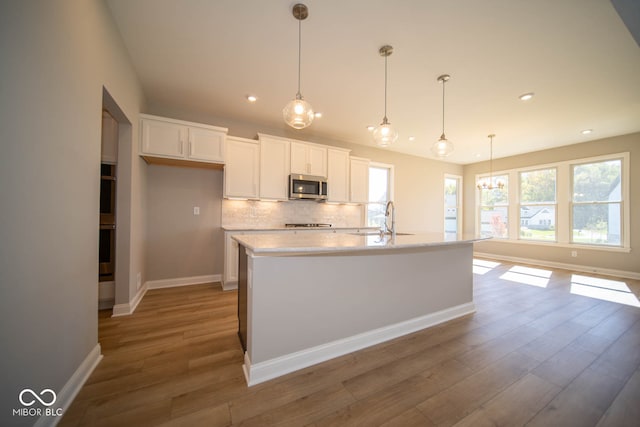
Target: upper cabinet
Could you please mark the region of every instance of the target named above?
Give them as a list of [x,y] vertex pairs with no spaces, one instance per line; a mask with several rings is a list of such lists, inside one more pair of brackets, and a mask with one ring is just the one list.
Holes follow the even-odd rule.
[[259,174],[260,152],[260,145],[259,141],[246,139],[237,137],[227,136],[226,141],[225,153],[224,184],[224,198],[234,198],[259,199]]
[[290,148],[291,144],[289,140],[282,138],[259,134],[260,150],[259,195],[261,199],[280,200],[288,200],[288,183],[290,172]]
[[327,147],[314,144],[295,141],[291,141],[291,174],[303,174],[327,177]]
[[220,164],[225,162],[225,140],[227,129],[213,126],[148,115],[141,115],[141,145],[140,154],[147,160],[152,162],[156,159],[166,159],[158,163],[172,163],[165,160],[172,159],[178,161],[182,160],[192,162]]
[[350,191],[349,185],[350,181],[350,163],[349,150],[334,148],[328,148],[327,153],[327,166],[328,202],[338,202],[342,203],[350,201],[349,193]]
[[369,168],[370,160],[356,157],[350,157],[350,201],[353,203],[368,203],[369,173]]
[[102,118],[101,147],[101,163],[116,164],[117,162],[118,137],[119,130],[118,123],[107,111],[103,111]]

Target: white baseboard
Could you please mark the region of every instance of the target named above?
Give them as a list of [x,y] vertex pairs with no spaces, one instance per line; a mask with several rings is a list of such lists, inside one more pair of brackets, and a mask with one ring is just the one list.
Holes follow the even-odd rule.
[[156,289],[173,287],[184,286],[207,283],[216,282],[220,282],[222,278],[220,274],[213,274],[211,275],[207,275],[187,277],[169,279],[155,280],[146,282],[148,289]]
[[234,290],[238,289],[238,282],[236,281],[232,282],[230,281],[224,282],[226,281],[222,281],[222,287],[223,291]]
[[[95,368],[102,359],[101,348],[99,342],[91,351],[62,388],[57,394],[57,398],[53,407],[55,409],[61,408],[63,414],[65,413]],[[35,427],[52,426],[56,426],[62,417],[58,416],[43,416],[38,419],[34,425]]]
[[474,251],[474,256],[498,260],[515,263],[521,263],[568,270],[572,271],[605,275],[621,278],[640,280],[640,273],[636,272],[621,270],[610,269],[581,265],[564,263],[542,260],[507,256],[489,253],[477,252]]
[[245,352],[245,361],[243,367],[248,386],[252,386],[266,381],[364,348],[402,336],[475,312],[475,307],[472,301],[464,304],[381,328],[310,348],[262,362],[252,364],[249,355]]
[[148,288],[145,282],[140,288],[137,293],[132,300],[128,303],[122,304],[118,304],[114,305],[112,317],[124,316],[132,314],[135,310],[145,294]]

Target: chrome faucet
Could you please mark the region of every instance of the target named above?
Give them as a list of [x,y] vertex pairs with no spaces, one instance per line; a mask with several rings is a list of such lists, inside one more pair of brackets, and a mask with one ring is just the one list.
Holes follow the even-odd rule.
[[[386,232],[391,234],[394,239],[396,235],[395,218],[395,206],[393,201],[388,201],[386,205],[384,226],[385,225]],[[391,217],[391,227],[388,226],[388,221],[390,215]]]

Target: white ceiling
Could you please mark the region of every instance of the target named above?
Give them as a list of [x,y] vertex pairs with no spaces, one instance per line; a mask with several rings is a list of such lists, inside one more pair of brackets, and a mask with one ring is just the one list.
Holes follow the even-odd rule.
[[[377,53],[380,46],[390,44],[395,50],[388,60],[388,118],[401,134],[392,150],[432,158],[429,148],[442,132],[442,87],[436,77],[447,72],[445,132],[456,148],[447,161],[466,164],[489,158],[488,133],[495,133],[494,158],[640,131],[640,49],[609,0],[395,0],[302,0],[309,8],[309,17],[302,22],[302,94],[323,117],[315,120],[309,128],[295,132],[298,139],[326,138],[373,146],[367,125],[379,125],[384,113],[384,58]],[[290,12],[296,0],[107,0],[141,81],[149,103],[253,123],[257,129],[287,129],[282,119],[282,107],[296,95],[297,83],[298,22]],[[529,102],[519,101],[518,95],[535,91],[535,97]],[[249,104],[244,97],[250,93],[259,97],[256,104]],[[589,128],[594,132],[586,137],[580,131]]]

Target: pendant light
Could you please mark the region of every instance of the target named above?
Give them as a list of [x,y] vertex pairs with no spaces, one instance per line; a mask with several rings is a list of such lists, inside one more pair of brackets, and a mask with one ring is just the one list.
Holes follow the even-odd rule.
[[301,46],[301,21],[308,17],[308,9],[306,5],[302,4],[297,4],[293,6],[292,13],[299,23],[299,36],[298,40],[299,44],[298,55],[298,89],[295,98],[286,105],[283,110],[283,116],[285,123],[296,129],[302,129],[307,127],[313,122],[314,116],[314,112],[311,105],[303,99],[300,90]]
[[393,50],[392,46],[386,45],[379,48],[379,54],[385,58],[385,78],[384,101],[384,116],[381,124],[373,130],[373,138],[376,144],[381,147],[387,147],[395,142],[398,137],[398,132],[391,125],[387,117],[387,58],[392,54]]
[[495,134],[491,134],[487,136],[490,138],[490,173],[488,181],[484,179],[478,182],[477,187],[480,190],[484,190],[503,189],[505,184],[501,181],[496,182],[495,187],[493,183],[492,168],[492,149],[493,139],[495,136]]
[[450,79],[450,75],[446,74],[438,76],[437,80],[442,83],[442,133],[438,141],[437,141],[432,145],[431,150],[433,154],[440,158],[446,157],[452,153],[454,148],[452,143],[446,139],[444,127],[445,119],[445,83]]

